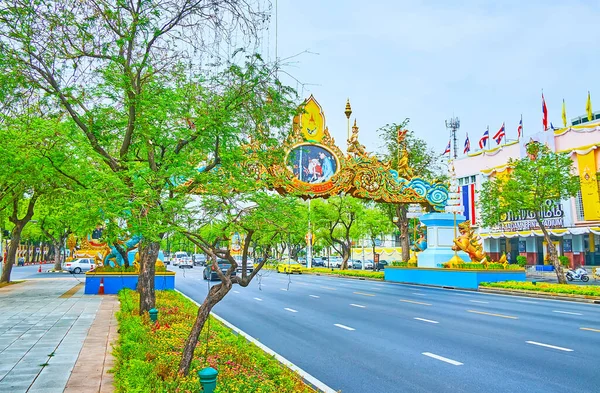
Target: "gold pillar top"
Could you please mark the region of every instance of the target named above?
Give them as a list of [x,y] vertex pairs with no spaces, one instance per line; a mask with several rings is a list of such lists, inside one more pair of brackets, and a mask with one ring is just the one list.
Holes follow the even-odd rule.
[[349,99],[348,97],[347,102],[345,108],[345,112],[344,112],[348,120],[349,120],[350,117],[352,113],[352,111]]

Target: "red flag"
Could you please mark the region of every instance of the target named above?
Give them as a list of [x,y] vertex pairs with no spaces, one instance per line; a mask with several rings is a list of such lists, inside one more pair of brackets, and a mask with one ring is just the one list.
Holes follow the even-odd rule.
[[544,97],[543,92],[542,95],[542,103],[543,119],[542,124],[543,122],[544,131],[548,130],[548,113],[547,108]]

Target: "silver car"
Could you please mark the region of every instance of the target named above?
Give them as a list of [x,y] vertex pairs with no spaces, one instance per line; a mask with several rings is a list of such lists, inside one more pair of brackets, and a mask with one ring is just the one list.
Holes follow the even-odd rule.
[[82,272],[93,270],[96,266],[95,264],[95,260],[90,258],[80,258],[69,262],[64,262],[62,266],[62,270],[68,271],[71,273],[78,274]]

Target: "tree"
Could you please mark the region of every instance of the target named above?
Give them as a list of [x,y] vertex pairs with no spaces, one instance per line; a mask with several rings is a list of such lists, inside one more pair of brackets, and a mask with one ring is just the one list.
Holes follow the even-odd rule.
[[532,214],[543,234],[548,247],[550,260],[554,266],[559,283],[563,284],[567,283],[562,266],[559,261],[556,249],[546,227],[543,214],[548,208],[552,208],[561,201],[576,195],[580,187],[579,178],[573,174],[573,163],[568,154],[551,152],[548,147],[536,142],[532,142],[527,145],[527,157],[519,160],[509,160],[510,169],[507,175],[495,177],[484,184],[480,195],[481,217],[485,226],[493,227],[499,224],[507,215]]
[[312,211],[312,221],[319,234],[324,237],[327,241],[337,252],[341,254],[343,261],[341,267],[342,270],[347,269],[348,265],[348,261],[351,255],[352,238],[355,238],[358,230],[356,224],[363,211],[364,207],[363,203],[358,199],[348,196],[335,196],[325,200],[314,200]]
[[372,247],[373,255],[375,255],[376,239],[384,235],[392,232],[393,228],[392,222],[388,219],[387,214],[378,204],[365,209],[359,222],[359,226],[361,234],[369,239]]
[[[253,138],[262,142],[264,119],[289,115],[284,87],[276,84],[273,75],[276,67],[266,67],[258,56],[245,56],[237,50],[224,61],[220,46],[237,47],[232,38],[242,33],[244,46],[251,47],[257,42],[258,32],[268,21],[268,14],[245,0],[209,1],[73,1],[68,0],[40,1],[10,0],[0,4],[0,52],[4,54],[9,72],[21,78],[46,99],[55,113],[67,116],[72,131],[85,137],[85,151],[90,150],[90,168],[112,178],[111,195],[106,197],[103,209],[106,216],[126,219],[129,232],[140,236],[140,314],[154,307],[154,272],[161,241],[167,232],[171,232],[176,213],[186,208],[188,190],[180,184],[186,180],[204,177],[203,182],[211,178],[210,169],[238,159],[229,155],[228,145]],[[203,163],[205,171],[198,173],[198,166]]]
[[[435,153],[433,149],[429,147],[425,141],[417,137],[416,133],[410,129],[405,135],[402,142],[398,144],[398,132],[408,126],[409,119],[407,118],[399,124],[396,123],[388,124],[378,129],[378,133],[383,140],[383,145],[384,153],[382,158],[390,162],[392,168],[398,168],[399,162],[403,157],[408,157],[408,162],[413,171],[413,175],[428,181],[432,181],[436,180],[441,181],[446,178],[446,170],[440,155]],[[409,220],[407,216],[408,208],[407,204],[387,204],[387,208],[388,216],[397,227],[400,232],[400,242],[402,250],[402,260],[407,262],[410,257],[410,241]]]

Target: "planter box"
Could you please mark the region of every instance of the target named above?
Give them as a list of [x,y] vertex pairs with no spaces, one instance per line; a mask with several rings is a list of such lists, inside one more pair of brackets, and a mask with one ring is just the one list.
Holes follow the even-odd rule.
[[477,290],[480,282],[519,281],[526,281],[525,270],[476,270],[421,268],[386,267],[384,271],[385,281],[447,287]]
[[[100,273],[88,272],[86,273],[85,288],[85,294],[98,294],[101,279],[103,279],[104,289],[104,294],[117,294],[121,289],[125,288],[136,289],[138,280],[138,273]],[[155,290],[174,289],[175,279],[175,272],[162,272],[155,274]]]

